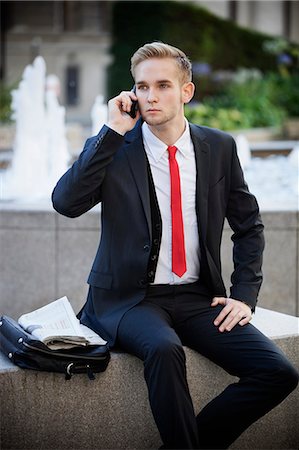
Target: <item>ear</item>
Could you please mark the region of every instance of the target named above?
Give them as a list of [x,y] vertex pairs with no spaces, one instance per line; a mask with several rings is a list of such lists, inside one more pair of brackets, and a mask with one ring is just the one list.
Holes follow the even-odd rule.
[[191,82],[186,82],[188,83],[184,83],[182,87],[182,100],[185,104],[190,102],[194,95],[195,89],[195,85]]

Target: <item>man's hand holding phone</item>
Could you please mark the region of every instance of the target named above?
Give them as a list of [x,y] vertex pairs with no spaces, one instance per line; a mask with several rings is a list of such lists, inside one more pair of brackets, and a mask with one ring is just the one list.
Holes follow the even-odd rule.
[[140,116],[138,109],[137,97],[135,93],[134,87],[132,91],[123,91],[117,96],[112,99],[108,102],[108,126],[115,131],[120,134],[124,135],[128,131],[134,128],[135,125]]

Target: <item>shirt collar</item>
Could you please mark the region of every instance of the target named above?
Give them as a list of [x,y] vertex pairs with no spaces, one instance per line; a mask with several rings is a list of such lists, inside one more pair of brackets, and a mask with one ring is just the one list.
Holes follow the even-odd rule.
[[[154,135],[145,121],[142,125],[142,132],[143,138],[147,152],[148,150],[157,163],[159,161],[167,150],[167,145]],[[182,135],[173,145],[177,147],[179,152],[185,157],[187,157],[190,151],[190,144],[191,140],[190,129],[189,124],[186,118],[185,119],[186,126]]]

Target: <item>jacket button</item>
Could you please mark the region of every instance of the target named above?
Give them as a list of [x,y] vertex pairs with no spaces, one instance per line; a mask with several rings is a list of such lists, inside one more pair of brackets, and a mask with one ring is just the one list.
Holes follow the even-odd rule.
[[150,250],[150,246],[146,244],[147,245],[144,245],[143,249],[145,250],[143,251],[149,252]]
[[138,282],[139,286],[144,287],[146,284],[146,280],[142,278],[142,280],[141,278]]

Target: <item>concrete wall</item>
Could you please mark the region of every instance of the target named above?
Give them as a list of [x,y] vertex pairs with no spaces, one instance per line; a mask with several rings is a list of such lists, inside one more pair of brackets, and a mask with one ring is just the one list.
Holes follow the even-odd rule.
[[[0,313],[16,318],[24,313],[35,309],[60,297],[66,295],[71,302],[76,312],[81,308],[85,301],[88,287],[86,281],[99,241],[99,208],[94,210],[76,219],[68,219],[54,212],[49,205],[36,205],[6,204],[2,202],[0,206]],[[264,283],[260,294],[259,305],[271,309],[288,314],[297,315],[299,310],[298,287],[298,256],[299,252],[298,235],[298,212],[266,212],[262,214],[266,229],[266,247],[264,261]],[[231,260],[231,252],[230,229],[225,226],[222,250],[223,273],[226,284],[229,288],[229,280],[232,267]]]
[[[262,213],[262,217],[265,227],[265,237],[266,243],[263,266],[264,280],[259,297],[259,305],[271,309],[293,315],[299,315],[299,284],[298,280],[299,276],[299,213],[295,211],[291,212],[266,212]],[[227,287],[230,283],[230,276],[232,269],[231,254],[232,252],[231,231],[227,225],[224,231],[222,247],[223,274],[225,281]]]

